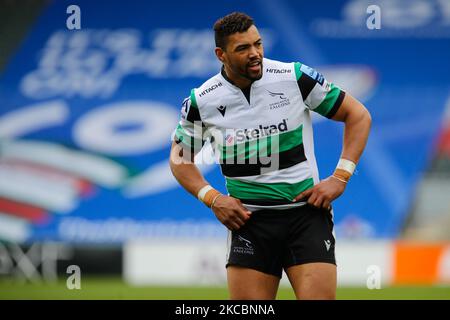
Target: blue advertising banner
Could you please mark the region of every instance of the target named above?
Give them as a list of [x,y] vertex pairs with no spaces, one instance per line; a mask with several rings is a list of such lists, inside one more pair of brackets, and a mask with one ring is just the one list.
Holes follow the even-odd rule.
[[[219,4],[201,0],[193,2],[97,1],[54,1],[48,5],[0,77],[0,238],[8,241],[27,242],[46,240],[77,242],[121,242],[138,237],[209,237],[224,236],[226,231],[211,211],[180,187],[172,175],[168,163],[171,134],[177,124],[182,101],[191,91],[221,69],[215,56],[212,26],[217,18],[233,11],[244,11],[253,17],[262,35],[266,57],[285,61],[300,61],[320,71],[329,79],[361,100],[372,113],[373,127],[365,153],[343,196],[334,202],[336,232],[338,237],[374,237],[393,238],[398,236],[414,198],[416,186],[429,162],[445,105],[449,101],[450,41],[450,3],[446,1],[405,0],[385,1],[349,0],[317,3],[309,1],[228,1]],[[339,158],[342,143],[343,125],[314,115],[315,147],[321,179],[331,174]],[[219,165],[202,163],[201,169],[207,180],[220,191],[226,192]],[[80,10],[80,29],[69,30],[67,24],[72,12],[67,8],[75,3]],[[374,19],[378,9],[381,17],[380,26]]]

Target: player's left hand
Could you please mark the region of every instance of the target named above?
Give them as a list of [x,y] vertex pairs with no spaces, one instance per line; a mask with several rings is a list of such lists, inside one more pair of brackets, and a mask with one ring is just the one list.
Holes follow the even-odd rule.
[[293,201],[294,202],[307,199],[307,203],[313,206],[318,208],[329,209],[331,208],[331,202],[340,196],[344,191],[347,183],[345,183],[331,176],[330,176],[319,183],[312,188],[305,191],[296,196]]

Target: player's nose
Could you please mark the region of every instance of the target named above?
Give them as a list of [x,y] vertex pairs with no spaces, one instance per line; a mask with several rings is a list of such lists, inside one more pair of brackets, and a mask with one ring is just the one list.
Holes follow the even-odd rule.
[[255,46],[251,46],[249,52],[249,58],[255,58],[259,56],[258,53],[258,51]]

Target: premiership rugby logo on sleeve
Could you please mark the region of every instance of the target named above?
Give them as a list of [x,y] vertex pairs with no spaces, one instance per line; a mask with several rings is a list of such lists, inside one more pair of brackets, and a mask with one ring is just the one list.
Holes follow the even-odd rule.
[[184,121],[185,120],[187,115],[189,111],[190,105],[190,98],[188,97],[184,99],[182,103],[181,113],[181,117]]
[[302,64],[299,70],[309,76],[316,81],[322,86],[325,80],[322,74],[317,71],[314,69],[306,65]]

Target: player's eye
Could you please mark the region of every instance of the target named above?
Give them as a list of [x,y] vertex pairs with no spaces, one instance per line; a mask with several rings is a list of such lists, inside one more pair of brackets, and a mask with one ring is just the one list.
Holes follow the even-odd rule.
[[241,52],[246,50],[249,46],[240,46],[236,48],[235,51]]

